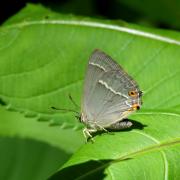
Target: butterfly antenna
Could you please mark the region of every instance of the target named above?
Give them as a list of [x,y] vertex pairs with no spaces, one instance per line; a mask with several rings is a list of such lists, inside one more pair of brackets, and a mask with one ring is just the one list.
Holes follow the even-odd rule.
[[81,108],[77,105],[77,104],[73,99],[71,95],[72,94],[67,95],[69,96],[69,98],[73,104],[73,105],[79,109]]
[[79,116],[79,112],[76,111],[72,109],[67,109],[61,108],[51,107],[52,109],[61,111],[72,112],[77,113]]

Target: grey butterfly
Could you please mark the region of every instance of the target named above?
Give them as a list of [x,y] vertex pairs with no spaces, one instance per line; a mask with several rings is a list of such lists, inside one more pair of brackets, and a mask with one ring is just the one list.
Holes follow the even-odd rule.
[[85,138],[92,137],[91,133],[101,130],[112,129],[122,129],[130,127],[133,124],[129,121],[123,121],[127,116],[136,110],[140,109],[142,102],[141,98],[142,94],[137,84],[132,77],[127,74],[119,64],[115,62],[112,58],[100,50],[96,49],[92,54],[89,60],[85,79],[84,88],[84,92],[81,104],[81,114],[80,121],[86,125],[86,127],[83,131]]

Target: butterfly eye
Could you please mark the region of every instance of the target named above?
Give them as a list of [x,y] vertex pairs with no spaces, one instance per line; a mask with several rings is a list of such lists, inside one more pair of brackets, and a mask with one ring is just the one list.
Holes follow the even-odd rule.
[[137,92],[135,91],[130,91],[128,92],[129,96],[135,97],[136,95],[137,97]]

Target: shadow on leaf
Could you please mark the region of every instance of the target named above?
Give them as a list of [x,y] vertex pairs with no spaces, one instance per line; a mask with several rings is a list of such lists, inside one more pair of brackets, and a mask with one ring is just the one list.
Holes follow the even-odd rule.
[[[130,131],[134,129],[137,129],[142,130],[146,127],[148,126],[137,121],[129,119],[125,119],[123,120],[127,120],[131,122],[132,122],[133,125],[130,127],[125,129],[117,130],[118,129],[115,130],[111,129],[107,129],[109,134],[113,135],[113,132],[117,132]],[[108,132],[102,131],[98,131],[94,133],[93,132],[93,136],[100,135]]]
[[1,98],[0,99],[0,105],[4,106],[7,105],[5,101]]
[[91,160],[83,163],[70,166],[62,169],[58,172],[50,177],[49,180],[60,180],[58,179],[64,180],[68,179],[69,180],[80,179],[84,180],[95,179],[103,179],[107,176],[106,175],[104,172],[105,169],[110,165],[113,163],[115,163],[121,161],[129,160],[132,158],[125,158],[117,161],[112,159],[106,160],[98,160],[100,161]]
[[79,179],[84,179],[82,180],[89,179],[102,179],[106,176],[104,173],[105,168],[107,168],[112,160],[106,160],[96,161],[93,160],[83,163],[67,167],[61,170],[49,178],[49,180],[53,180],[62,179],[60,180],[66,179],[70,180]]

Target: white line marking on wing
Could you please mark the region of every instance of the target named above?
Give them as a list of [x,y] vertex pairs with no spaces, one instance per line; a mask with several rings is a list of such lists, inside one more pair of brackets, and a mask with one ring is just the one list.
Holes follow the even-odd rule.
[[99,80],[99,83],[103,85],[112,92],[117,95],[119,95],[125,97],[127,99],[129,99],[129,97],[123,94],[112,89],[112,87],[108,86],[109,85],[105,82],[101,80]]
[[89,63],[89,64],[94,66],[98,67],[104,71],[107,72],[105,68],[102,66],[96,63],[90,62]]

